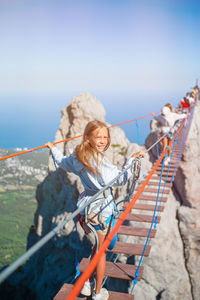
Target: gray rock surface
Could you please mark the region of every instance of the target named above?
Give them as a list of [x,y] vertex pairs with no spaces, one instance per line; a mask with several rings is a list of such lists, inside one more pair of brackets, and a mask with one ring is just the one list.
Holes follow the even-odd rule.
[[192,300],[191,290],[191,286],[187,269],[185,265],[185,257],[182,239],[180,235],[178,223],[176,216],[176,212],[180,205],[178,201],[175,198],[171,191],[166,204],[164,212],[160,213],[161,217],[161,222],[157,226],[156,238],[151,239],[151,251],[149,257],[144,258],[143,264],[144,268],[143,279],[135,286],[134,293],[136,300],[144,299],[146,300],[153,299],[172,300],[177,299]]
[[191,284],[191,292],[194,300],[200,299],[200,220],[200,190],[199,186],[200,178],[200,124],[199,120],[200,112],[200,102],[198,101],[194,111],[193,119],[184,148],[181,163],[180,161],[178,172],[174,183],[176,192],[177,192],[183,205],[178,210],[177,217],[179,221],[179,229],[183,241],[186,266],[188,271]]

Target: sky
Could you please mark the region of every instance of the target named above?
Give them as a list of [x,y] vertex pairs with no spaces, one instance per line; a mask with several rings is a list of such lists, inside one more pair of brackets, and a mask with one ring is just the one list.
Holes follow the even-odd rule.
[[166,102],[170,102],[175,106],[180,100],[195,84],[200,75],[200,1],[191,0],[83,0],[0,0],[0,114],[0,148],[29,147],[41,146],[48,140],[53,140],[60,121],[60,112],[63,107],[67,106],[73,97],[87,91],[98,98],[106,109],[106,121],[113,124],[129,120],[160,109]]

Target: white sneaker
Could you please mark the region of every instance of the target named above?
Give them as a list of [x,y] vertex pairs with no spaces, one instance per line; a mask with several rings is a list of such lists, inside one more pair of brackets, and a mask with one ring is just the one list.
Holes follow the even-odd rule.
[[164,166],[167,166],[168,164],[168,160],[166,159],[165,158]]
[[91,296],[93,291],[95,287],[95,280],[92,282],[86,281],[84,284],[84,285],[80,293],[85,296]]
[[94,292],[92,296],[92,300],[107,300],[109,298],[109,294],[107,290],[108,289],[102,288],[101,289],[99,294],[97,294]]
[[168,166],[168,165],[170,161],[170,157],[168,157],[165,159],[164,166]]

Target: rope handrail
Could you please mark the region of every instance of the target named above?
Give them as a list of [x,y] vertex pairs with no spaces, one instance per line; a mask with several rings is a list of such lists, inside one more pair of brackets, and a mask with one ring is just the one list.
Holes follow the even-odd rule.
[[[42,146],[41,146],[26,150],[2,157],[0,157],[0,161],[3,160],[14,157],[18,156],[35,151],[45,149],[43,148],[48,148],[46,147],[48,146],[44,145]],[[109,128],[111,128],[119,126],[132,122],[142,119],[147,117],[152,116],[155,114],[157,114],[160,112],[152,112],[152,113],[136,118],[131,120],[116,124],[110,126]],[[55,142],[52,144],[55,145],[61,143],[70,141],[71,140],[79,138],[83,136],[83,134],[80,135],[65,139]]]
[[[113,238],[123,223],[133,207],[136,201],[137,200],[147,184],[151,178],[153,174],[166,154],[169,150],[166,148],[161,155],[159,159],[156,163],[152,169],[144,182],[137,192],[133,197],[131,201],[125,210],[121,215],[113,229],[110,232],[104,241],[103,244],[97,253],[94,255],[87,268],[82,274],[79,278],[74,285],[74,286],[66,300],[71,300],[75,299],[78,295],[84,283],[90,276],[93,272],[99,260],[102,255],[106,250]],[[185,119],[181,125],[177,132],[172,140],[172,142],[173,142],[185,123]]]
[[[115,182],[121,176],[130,168],[133,166],[131,165],[129,166],[128,166],[122,171],[111,181],[104,187],[100,190],[93,196],[92,196],[90,200],[82,206],[77,209],[68,217],[51,231],[47,234],[39,241],[34,245],[25,253],[20,257],[13,263],[0,273],[0,283],[2,282],[10,275],[20,266],[38,250],[44,245],[55,235],[61,230],[62,230],[67,223],[71,220],[73,219],[83,210],[89,205],[96,200],[97,197],[109,187],[111,187]],[[161,138],[157,140],[157,143],[159,143],[161,139],[165,137],[168,133],[165,133]],[[153,145],[146,150],[146,152],[151,151],[152,147],[156,145],[156,143],[153,144]],[[134,162],[135,158],[133,161]]]

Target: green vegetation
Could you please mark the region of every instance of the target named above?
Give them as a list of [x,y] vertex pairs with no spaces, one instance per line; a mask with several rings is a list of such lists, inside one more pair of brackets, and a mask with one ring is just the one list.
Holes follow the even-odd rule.
[[114,148],[120,147],[120,151],[118,153],[121,155],[125,156],[126,154],[126,147],[124,146],[119,145],[121,144],[112,144],[111,146]]
[[30,226],[33,222],[34,213],[36,209],[35,191],[31,188],[24,191],[23,189],[19,189],[14,191],[7,191],[7,193],[0,193],[0,257],[0,269],[5,265],[9,264],[15,260],[26,251],[26,241]]
[[120,151],[119,154],[123,156],[127,155],[126,154],[126,152],[124,151]]
[[[18,157],[6,160],[0,161],[0,269],[5,266],[13,262],[26,251],[27,237],[30,228],[33,223],[34,215],[37,205],[35,197],[37,185],[46,175],[48,162],[48,151],[44,152],[33,153],[22,155],[19,159]],[[9,151],[0,149],[0,156],[9,155]]]

